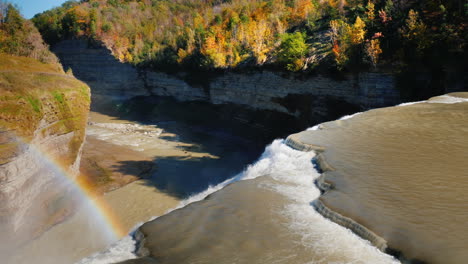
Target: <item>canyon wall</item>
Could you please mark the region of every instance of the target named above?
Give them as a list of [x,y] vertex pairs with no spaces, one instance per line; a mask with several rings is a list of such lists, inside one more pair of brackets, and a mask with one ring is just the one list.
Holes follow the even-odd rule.
[[[195,73],[181,72],[174,74],[169,74],[136,68],[116,60],[108,50],[98,45],[90,45],[86,39],[62,41],[53,47],[53,51],[57,54],[65,68],[71,68],[76,77],[90,85],[94,99],[98,101],[102,96],[118,99],[126,99],[136,96],[158,96],[171,97],[181,101],[199,101],[217,105],[234,105],[254,111],[265,111],[269,113],[273,112],[282,117],[293,118],[302,124],[297,128],[303,128],[308,125],[336,118],[343,115],[367,109],[392,105],[401,102],[400,92],[396,87],[396,79],[393,74],[381,72],[368,72],[357,74],[348,74],[334,78],[328,76],[318,75],[307,77],[290,73],[254,70],[240,72],[208,73]],[[245,115],[240,119],[246,119]]]
[[89,109],[89,87],[72,76],[65,74],[59,65],[47,65],[28,58],[0,55],[2,62],[0,66],[0,212],[0,255],[4,256],[9,254],[2,254],[38,236],[53,225],[62,220],[72,212],[75,203],[71,184],[78,172],[82,147],[85,136],[85,131]]

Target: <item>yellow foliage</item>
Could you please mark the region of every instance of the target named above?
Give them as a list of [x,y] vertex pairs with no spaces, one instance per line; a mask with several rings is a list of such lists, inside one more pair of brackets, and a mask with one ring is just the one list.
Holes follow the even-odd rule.
[[247,28],[246,36],[248,44],[252,51],[257,61],[257,64],[264,64],[267,58],[266,54],[270,51],[271,47],[268,43],[272,41],[272,33],[270,28],[264,20],[263,20],[258,22],[254,21],[249,24]]
[[133,56],[128,52],[126,52],[124,57],[125,61],[129,62],[133,61]]
[[351,42],[354,44],[361,44],[364,40],[365,35],[366,33],[365,28],[366,26],[364,21],[358,16],[356,19],[356,20],[351,29]]
[[301,19],[305,19],[313,9],[314,7],[312,1],[308,0],[296,0],[295,3],[294,13],[296,18]]
[[188,56],[188,52],[187,52],[183,49],[179,48],[177,54],[178,55],[177,62],[179,63],[183,62],[184,59]]
[[417,53],[421,52],[431,44],[431,42],[427,31],[428,31],[427,27],[424,23],[419,17],[419,13],[413,10],[410,10],[406,21],[406,25],[401,32],[403,37],[409,41],[415,43],[417,47]]
[[382,53],[382,50],[380,46],[380,42],[379,39],[371,39],[366,45],[366,52],[371,61],[371,63],[375,66],[378,62],[379,55]]
[[367,10],[366,15],[369,20],[372,21],[375,19],[375,6],[373,2],[369,0],[369,1],[366,7]]

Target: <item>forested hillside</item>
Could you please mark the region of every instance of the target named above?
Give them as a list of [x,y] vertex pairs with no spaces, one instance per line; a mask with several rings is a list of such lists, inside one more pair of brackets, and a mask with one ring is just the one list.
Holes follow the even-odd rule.
[[31,21],[25,20],[14,6],[4,1],[0,1],[0,53],[4,53],[19,56],[29,57],[45,63],[57,64],[58,60],[54,54],[50,52],[48,45],[45,44],[40,34]]
[[33,20],[47,42],[53,44],[63,39],[85,36],[103,42],[120,61],[162,69],[178,68],[219,69],[266,65],[283,68],[292,71],[303,71],[313,69],[318,66],[343,70],[377,67],[381,65],[404,67],[413,64],[443,64],[449,61],[466,60],[468,1],[463,0],[258,0],[84,0],[67,2],[60,7],[35,16]]
[[[28,142],[37,136],[45,137],[58,134],[62,135],[71,131],[76,131],[70,144],[71,152],[74,157],[70,160],[75,160],[84,137],[83,125],[87,119],[89,104],[89,87],[76,79],[71,75],[64,72],[56,56],[51,52],[32,22],[23,18],[16,7],[10,4],[0,0],[0,132],[9,132],[14,131],[15,135],[21,137],[23,141]],[[19,142],[11,142],[3,140],[0,144],[0,166],[22,151]],[[49,128],[45,126],[47,122],[51,124]],[[40,134],[37,129],[42,129]]]

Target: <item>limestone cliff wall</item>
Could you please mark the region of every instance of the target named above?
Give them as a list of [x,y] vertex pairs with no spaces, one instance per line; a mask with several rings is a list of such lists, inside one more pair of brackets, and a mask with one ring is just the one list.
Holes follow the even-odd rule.
[[[31,59],[2,55],[0,59],[11,62],[0,67],[0,225],[0,255],[5,256],[2,252],[18,246],[39,235],[53,225],[62,220],[73,211],[74,200],[71,183],[78,172],[90,101],[89,87],[72,76],[66,75],[58,68],[48,71],[46,65]],[[7,65],[24,65],[14,69]]]
[[351,74],[343,76],[339,79],[319,75],[306,78],[291,74],[268,71],[256,71],[239,73],[227,72],[209,76],[195,73],[181,73],[170,75],[165,73],[142,70],[120,62],[115,59],[108,50],[102,47],[91,47],[86,40],[66,40],[56,45],[53,50],[59,57],[65,68],[71,68],[76,76],[91,86],[93,95],[96,98],[102,95],[120,98],[128,98],[139,95],[146,95],[169,96],[181,101],[203,101],[215,104],[234,104],[256,110],[265,110],[283,113],[310,123],[328,120],[350,113],[371,108],[393,105],[401,101],[400,93],[396,87],[396,79],[391,73],[369,72],[356,75]]

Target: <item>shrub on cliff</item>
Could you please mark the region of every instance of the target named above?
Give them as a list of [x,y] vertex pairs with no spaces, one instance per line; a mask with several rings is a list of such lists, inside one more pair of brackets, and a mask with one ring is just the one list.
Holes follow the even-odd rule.
[[20,56],[30,57],[45,63],[53,63],[57,65],[58,61],[55,55],[49,51],[48,46],[44,43],[40,34],[33,24],[33,23],[24,19],[16,8],[11,4],[1,1],[0,2],[0,52]]

